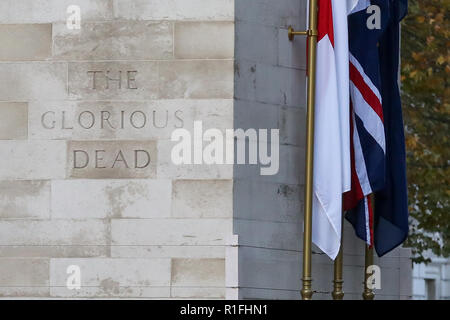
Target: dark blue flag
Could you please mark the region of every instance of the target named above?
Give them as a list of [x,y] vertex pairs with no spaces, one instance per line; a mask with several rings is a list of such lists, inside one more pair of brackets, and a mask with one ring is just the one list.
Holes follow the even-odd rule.
[[389,23],[379,42],[380,71],[381,79],[381,93],[383,101],[383,111],[385,127],[386,149],[386,158],[385,187],[375,194],[375,211],[374,232],[375,248],[378,255],[382,256],[394,249],[405,241],[408,235],[408,207],[406,173],[406,158],[404,128],[398,78],[399,73],[400,27],[400,22],[407,13],[408,0],[389,0]]

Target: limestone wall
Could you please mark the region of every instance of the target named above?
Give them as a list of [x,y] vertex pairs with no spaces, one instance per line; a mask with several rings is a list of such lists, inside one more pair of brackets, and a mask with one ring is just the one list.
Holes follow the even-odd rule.
[[[76,297],[173,298],[225,298],[225,240],[232,232],[232,166],[174,166],[170,157],[172,131],[177,128],[193,129],[193,120],[202,120],[205,128],[232,128],[233,100],[234,4],[231,0],[48,0],[43,1],[1,0],[0,5],[0,236],[0,297],[40,297],[53,298]],[[70,30],[66,25],[68,5],[78,5],[81,10],[81,30]],[[81,290],[68,290],[67,283],[72,265],[79,267],[81,274]]]

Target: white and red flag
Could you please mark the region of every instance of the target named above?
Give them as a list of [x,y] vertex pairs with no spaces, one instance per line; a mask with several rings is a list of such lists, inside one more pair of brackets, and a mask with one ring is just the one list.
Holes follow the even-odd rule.
[[312,240],[321,250],[334,260],[339,252],[341,240],[342,212],[342,195],[351,189],[350,121],[350,105],[348,28],[347,17],[358,5],[359,0],[318,0],[318,36],[316,70],[316,90],[314,152],[313,201],[313,219]]

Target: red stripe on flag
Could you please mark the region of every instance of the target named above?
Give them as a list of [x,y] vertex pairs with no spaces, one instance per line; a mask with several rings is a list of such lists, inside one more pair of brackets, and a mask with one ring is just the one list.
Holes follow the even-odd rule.
[[333,17],[332,4],[331,0],[319,0],[318,7],[318,41],[322,40],[327,34],[328,36],[333,47],[334,47],[334,36]]
[[355,66],[350,62],[350,79],[354,84],[360,92],[364,99],[372,108],[377,114],[384,123],[383,111],[381,103],[379,99],[367,84],[364,80],[363,76],[359,72]]
[[[354,139],[353,137],[354,133],[354,125],[352,116],[350,116],[350,144],[351,166],[351,190],[345,193],[343,197],[343,206],[345,211],[351,210],[355,208],[360,200],[364,199],[364,196],[356,170],[355,160]],[[353,114],[353,107],[351,102],[350,105],[350,114]]]

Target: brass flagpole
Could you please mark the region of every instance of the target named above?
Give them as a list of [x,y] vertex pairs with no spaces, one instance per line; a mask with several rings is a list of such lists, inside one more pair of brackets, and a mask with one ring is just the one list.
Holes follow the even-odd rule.
[[333,300],[343,300],[344,296],[343,286],[344,282],[343,275],[343,237],[344,213],[342,214],[341,237],[341,242],[340,249],[339,253],[334,262],[334,272],[333,289],[332,296]]
[[314,144],[314,121],[316,66],[316,55],[318,31],[317,28],[317,10],[318,12],[317,0],[309,0],[309,22],[308,31],[296,32],[289,26],[289,40],[293,40],[296,35],[307,35],[308,47],[308,73],[307,106],[307,130],[306,153],[305,183],[304,226],[303,255],[303,279],[302,277],[303,286],[301,292],[303,300],[311,300],[313,295],[311,270],[312,250],[312,207],[313,185],[313,166]]
[[364,300],[374,300],[375,295],[374,294],[373,290],[369,288],[368,283],[368,279],[370,275],[367,273],[368,269],[369,266],[373,265],[373,249],[371,248],[366,244],[365,253],[365,266],[364,271],[365,269],[364,282],[364,290],[362,295]]
[[[366,244],[365,249],[365,258],[364,279],[364,290],[362,296],[364,300],[374,300],[375,295],[374,294],[373,290],[369,288],[368,283],[368,279],[370,276],[368,273],[368,268],[373,265],[373,248],[372,248]],[[373,212],[375,212],[375,197],[372,193],[372,195],[370,195],[371,204]]]

